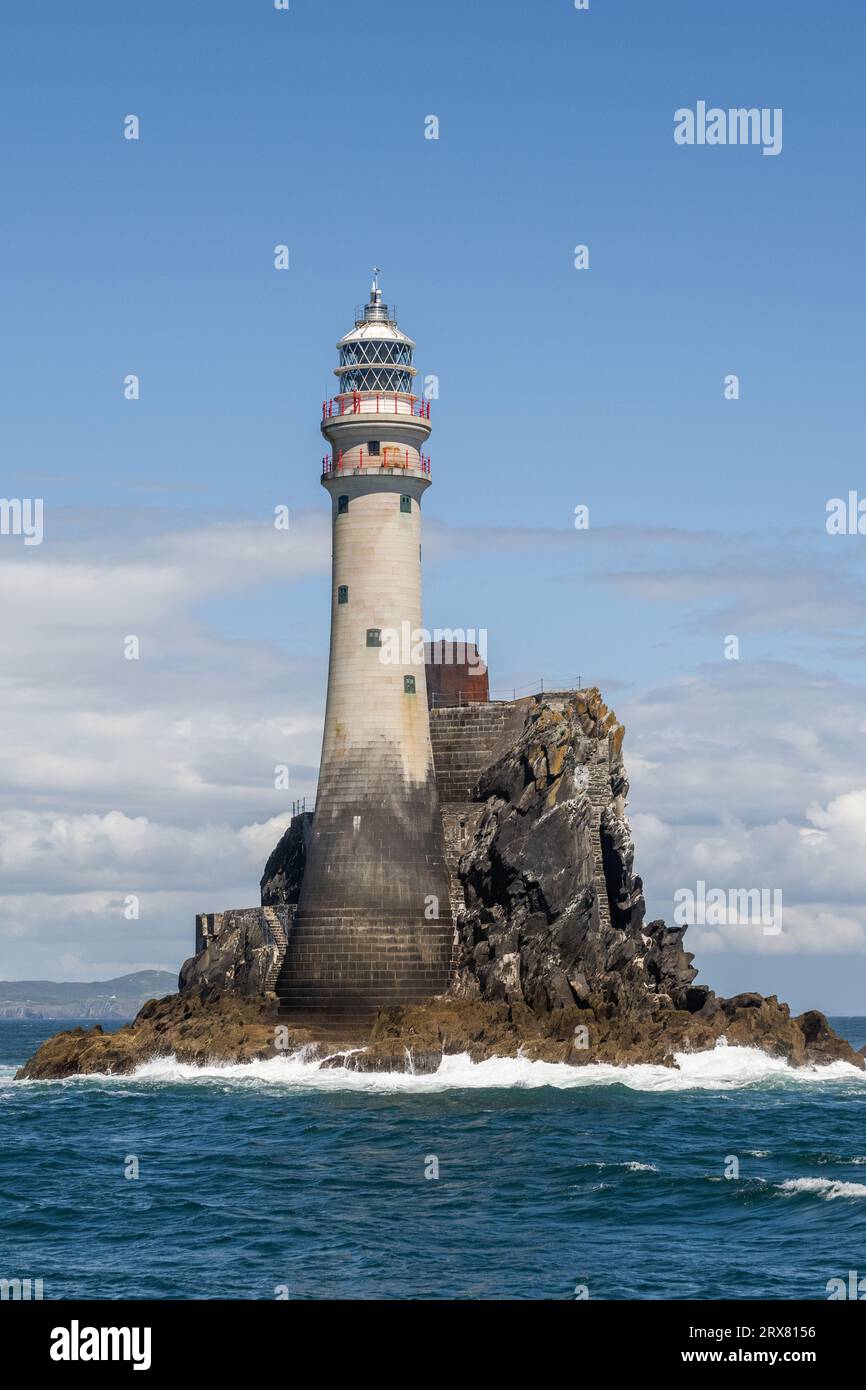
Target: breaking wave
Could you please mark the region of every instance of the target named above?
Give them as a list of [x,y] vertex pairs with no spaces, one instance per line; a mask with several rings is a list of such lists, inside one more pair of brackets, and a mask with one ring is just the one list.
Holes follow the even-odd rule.
[[825,1200],[866,1198],[866,1185],[854,1182],[813,1177],[803,1177],[786,1180],[777,1186],[787,1196],[805,1193],[816,1195]]
[[120,1085],[218,1084],[231,1087],[255,1086],[364,1093],[432,1093],[461,1090],[554,1088],[560,1090],[578,1090],[593,1087],[617,1086],[652,1093],[731,1090],[768,1086],[792,1087],[839,1082],[866,1088],[866,1073],[845,1062],[796,1068],[757,1049],[720,1044],[710,1051],[676,1054],[676,1067],[645,1064],[623,1066],[592,1064],[576,1067],[561,1063],[532,1061],[524,1057],[491,1059],[474,1064],[466,1053],[446,1056],[435,1073],[415,1073],[408,1058],[405,1071],[363,1072],[340,1066],[321,1067],[309,1046],[287,1055],[241,1064],[190,1065],[171,1057],[153,1059],[127,1075],[112,1076],[102,1073],[67,1078],[59,1082],[31,1082],[27,1085],[84,1085],[94,1082]]

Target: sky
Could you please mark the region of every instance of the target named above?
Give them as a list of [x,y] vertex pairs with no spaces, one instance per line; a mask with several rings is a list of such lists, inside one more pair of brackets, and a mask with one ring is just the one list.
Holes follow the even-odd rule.
[[[863,462],[863,60],[866,12],[860,0],[730,0],[724,5],[626,0],[441,3],[239,0],[149,0],[147,6],[9,2],[0,43],[0,277],[0,497],[44,500],[43,544],[0,534],[0,978],[104,978],[138,968],[176,969],[193,948],[194,912],[255,904],[261,870],[298,797],[314,797],[327,673],[330,544],[327,499],[319,484],[321,400],[333,393],[336,347],[379,264],[384,294],[417,344],[416,366],[439,381],[430,445],[433,485],[424,498],[426,626],[486,628],[493,693],[567,683],[597,684],[625,724],[632,824],[651,917],[672,919],[679,889],[781,890],[784,929],[771,936],[754,924],[690,928],[700,979],[724,993],[753,988],[835,1013],[866,1013],[866,534],[828,535],[827,502],[866,492]],[[675,112],[698,105],[782,109],[782,150],[675,142]],[[290,791],[274,788],[276,765],[290,767]],[[274,529],[277,506],[290,508],[289,531]],[[124,659],[127,636],[139,637],[139,660]],[[274,268],[276,246],[289,247],[289,269]],[[124,138],[127,116],[138,116],[139,139]],[[129,374],[139,377],[139,399],[124,397]]]

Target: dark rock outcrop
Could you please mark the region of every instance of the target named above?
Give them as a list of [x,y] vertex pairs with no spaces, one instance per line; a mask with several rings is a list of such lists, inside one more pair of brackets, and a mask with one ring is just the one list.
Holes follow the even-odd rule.
[[458,997],[497,1000],[526,1005],[536,1013],[583,1004],[595,994],[620,1012],[641,1013],[656,1006],[680,1007],[697,972],[682,945],[684,928],[669,929],[660,921],[644,926],[645,905],[641,880],[633,872],[634,848],[624,810],[627,783],[620,756],[621,740],[611,740],[611,715],[599,699],[593,702],[576,696],[555,707],[544,704],[531,711],[519,740],[481,776],[475,798],[487,802],[472,845],[459,864],[466,907],[457,920],[460,950],[452,992]]
[[298,903],[306,862],[307,847],[309,842],[313,819],[312,812],[302,812],[294,817],[267,861],[260,884],[262,906],[294,905]]
[[209,938],[200,952],[184,962],[179,973],[178,988],[183,995],[206,992],[223,992],[245,998],[261,997],[271,990],[285,950],[286,930],[275,910],[239,909],[219,913],[220,925],[218,933]]

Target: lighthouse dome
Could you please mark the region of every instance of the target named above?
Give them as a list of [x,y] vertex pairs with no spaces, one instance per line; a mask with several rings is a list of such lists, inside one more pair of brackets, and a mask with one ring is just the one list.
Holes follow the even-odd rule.
[[340,392],[397,392],[410,393],[416,370],[413,365],[414,341],[397,327],[396,307],[383,304],[376,271],[368,303],[356,308],[354,328],[338,341],[339,365],[334,370],[340,381]]

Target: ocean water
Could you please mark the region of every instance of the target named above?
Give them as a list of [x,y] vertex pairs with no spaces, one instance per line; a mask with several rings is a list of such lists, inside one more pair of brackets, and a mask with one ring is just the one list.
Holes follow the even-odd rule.
[[[798,1072],[749,1049],[725,1048],[681,1059],[681,1068],[591,1066],[581,1069],[508,1059],[476,1065],[453,1057],[433,1076],[323,1072],[296,1056],[245,1066],[199,1069],[162,1060],[128,1077],[75,1078],[52,1083],[13,1083],[14,1070],[56,1026],[42,1021],[0,1021],[0,1277],[43,1278],[45,1298],[352,1298],[571,1299],[582,1285],[594,1299],[826,1298],[828,1279],[866,1270],[866,1075],[844,1064]],[[866,1019],[837,1019],[834,1026],[858,1048],[866,1041]],[[724,1178],[732,1158],[739,1162],[739,1178]]]

